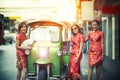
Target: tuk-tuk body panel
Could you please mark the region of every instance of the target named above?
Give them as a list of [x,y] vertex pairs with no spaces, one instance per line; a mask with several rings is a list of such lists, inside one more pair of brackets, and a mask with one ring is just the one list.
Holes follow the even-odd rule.
[[[60,58],[57,54],[57,51],[61,50],[60,49],[60,42],[56,42],[58,43],[54,43],[50,44],[52,45],[50,48],[49,54],[49,58],[52,62],[52,66],[53,64],[52,68],[51,73],[52,71],[51,75],[60,75]],[[30,53],[27,58],[28,64],[28,73],[33,74],[35,73],[35,65],[34,64],[35,60],[39,58],[38,52],[38,48],[33,45],[33,47],[31,51],[31,55]]]
[[52,73],[50,74],[55,75],[60,75],[60,58],[57,54],[57,51],[61,48],[59,47],[51,47],[50,50],[50,58],[52,61],[52,66],[53,64],[52,69]]
[[69,57],[71,56],[67,55],[63,55],[62,60],[63,58],[63,64],[68,64],[69,62]]
[[[51,63],[50,73],[51,77],[53,75],[61,75],[62,73],[62,68],[63,64],[68,64],[69,60],[69,55],[59,55],[56,53],[60,51],[62,46],[64,46],[64,43],[62,41],[62,32],[63,26],[60,24],[49,21],[45,22],[47,21],[37,21],[39,22],[34,22],[29,24],[32,29],[29,30],[34,30],[38,28],[39,27],[35,27],[39,25],[42,26],[40,25],[45,26],[45,25],[49,26],[49,25],[58,27],[59,29],[59,40],[56,42],[51,42],[53,41],[46,43],[47,42],[41,42],[43,41],[36,42],[32,45],[32,49],[30,54],[27,56],[28,66],[28,75],[29,73],[32,74],[36,74],[36,66],[34,64],[39,57],[38,47],[43,46],[49,47],[49,60],[50,58],[52,65]],[[49,45],[48,43],[49,43],[51,44]],[[30,36],[30,31],[29,34]],[[47,44],[44,44],[45,43]]]
[[36,47],[33,47],[30,54],[27,56],[28,68],[28,73],[36,74],[35,73],[35,67],[34,63],[37,58],[38,58],[38,56],[37,52],[38,54],[37,49]]

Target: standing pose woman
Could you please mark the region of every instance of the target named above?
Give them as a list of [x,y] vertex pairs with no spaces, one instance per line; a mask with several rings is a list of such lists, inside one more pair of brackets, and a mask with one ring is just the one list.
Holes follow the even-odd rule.
[[82,57],[82,52],[85,39],[82,33],[81,32],[80,27],[76,24],[75,24],[71,27],[71,31],[73,35],[71,39],[72,43],[72,50],[70,54],[69,68],[68,79],[69,80],[77,80],[78,79],[83,80],[82,75],[78,73],[78,72],[80,68],[80,64]]
[[27,39],[26,34],[27,30],[27,26],[25,22],[21,22],[18,27],[18,34],[16,36],[16,53],[17,59],[17,63],[16,67],[18,68],[18,71],[16,80],[20,80],[21,76],[22,78],[22,80],[26,80],[27,64],[26,59],[26,57],[25,50],[29,50],[32,48],[30,47],[27,48],[20,45]]
[[93,68],[96,67],[96,79],[94,80],[98,80],[100,75],[100,71],[103,60],[103,44],[104,36],[103,32],[98,29],[99,22],[97,20],[93,20],[92,23],[93,31],[90,31],[88,34],[88,38],[87,36],[86,41],[89,40],[90,40],[90,43],[88,57],[89,68],[88,75],[88,80],[92,80],[92,78]]

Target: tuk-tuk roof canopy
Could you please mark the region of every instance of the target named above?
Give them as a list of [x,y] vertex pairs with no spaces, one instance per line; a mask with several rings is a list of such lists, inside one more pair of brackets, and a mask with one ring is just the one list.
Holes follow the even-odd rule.
[[30,25],[32,29],[35,29],[37,25],[38,26],[57,26],[62,28],[63,25],[57,22],[46,20],[42,20],[40,21],[36,21],[28,23],[29,27]]

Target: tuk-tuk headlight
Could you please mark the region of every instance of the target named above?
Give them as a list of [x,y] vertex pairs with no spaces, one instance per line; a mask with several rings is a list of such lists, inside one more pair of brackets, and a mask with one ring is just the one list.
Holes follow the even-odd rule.
[[58,50],[57,53],[58,56],[61,56],[62,54],[61,50]]
[[47,47],[39,47],[38,50],[39,58],[44,59],[50,58],[49,57],[49,48]]

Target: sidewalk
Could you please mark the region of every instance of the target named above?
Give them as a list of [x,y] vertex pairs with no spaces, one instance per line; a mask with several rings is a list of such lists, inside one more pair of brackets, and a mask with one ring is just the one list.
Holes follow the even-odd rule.
[[[112,60],[112,59],[106,56],[105,56],[102,68],[100,78],[100,80],[120,80],[120,61],[116,60]],[[87,54],[83,54],[83,57],[81,63],[82,75],[83,73],[84,80],[87,80],[88,72],[88,55]],[[93,76],[92,80],[95,80],[95,67],[93,71]]]
[[113,60],[106,56],[105,55],[105,59],[103,63],[102,70],[100,78],[100,80],[120,80],[120,59],[119,61],[117,60]]

